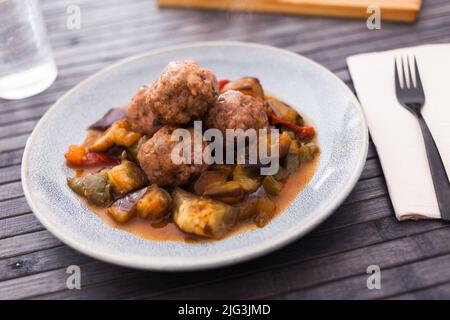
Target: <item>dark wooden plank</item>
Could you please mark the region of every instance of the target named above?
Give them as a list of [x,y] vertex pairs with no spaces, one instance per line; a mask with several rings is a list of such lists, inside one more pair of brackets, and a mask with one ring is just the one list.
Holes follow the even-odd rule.
[[21,165],[14,165],[9,167],[4,168],[0,168],[0,184],[3,184],[9,182],[20,180],[21,175],[20,174]]
[[46,104],[45,105],[41,105],[36,107],[19,110],[6,113],[2,114],[0,118],[0,125],[8,125],[22,121],[36,119],[42,116],[49,107],[49,106],[50,105]]
[[387,194],[387,190],[385,182],[384,177],[377,177],[369,179],[357,181],[358,182],[352,191],[349,196],[344,202],[346,204],[352,203],[360,201],[379,197]]
[[11,150],[7,152],[0,153],[0,167],[5,167],[17,164],[20,164],[22,159],[23,153],[23,149],[19,148],[21,149]]
[[12,137],[8,137],[6,138],[0,139],[0,152],[14,150],[18,148],[23,148],[25,145],[28,138],[29,134],[19,134],[21,135],[16,135]]
[[[231,280],[215,283],[199,288],[188,288],[175,292],[168,293],[156,298],[179,298],[187,295],[187,291],[192,292],[188,295],[193,299],[204,299],[211,293],[211,298],[245,298],[250,299],[267,297],[267,291],[283,290],[288,291],[293,290],[306,292],[322,283],[332,283],[357,275],[366,274],[367,267],[374,264],[379,265],[382,270],[382,287],[391,285],[384,277],[385,269],[406,265],[445,253],[450,251],[445,245],[444,239],[448,237],[450,231],[446,228],[432,232],[411,237],[402,238],[391,242],[386,242],[373,246],[342,253],[342,254],[326,257],[280,268],[275,272],[271,270]],[[359,291],[369,291],[364,280]],[[329,295],[336,297],[347,292],[342,286],[337,295]],[[367,280],[367,275],[360,277]]]
[[16,182],[0,185],[0,201],[22,196],[23,194],[22,186],[20,180]]
[[382,218],[393,217],[394,213],[391,202],[388,196],[383,196],[368,200],[344,205],[338,208],[336,212],[315,230],[315,232],[320,232],[329,230],[333,230],[346,227],[351,225],[358,224],[369,221],[374,221]]
[[28,120],[30,121],[26,121],[14,124],[7,124],[3,126],[0,126],[0,139],[11,137],[18,134],[30,133],[36,124],[38,120]]
[[[440,284],[446,281],[450,278],[450,253],[414,263],[392,268],[382,269],[382,282],[380,290],[368,290],[366,286],[367,274],[352,277],[338,281],[304,290],[292,292],[276,296],[279,299],[323,299],[331,296],[335,298],[348,299],[378,299],[411,291],[421,288]],[[352,288],[352,290],[343,290],[343,288]],[[439,266],[439,272],[436,271],[436,266]],[[440,298],[446,298],[441,296]]]
[[93,262],[93,259],[81,254],[66,246],[59,246],[54,248],[43,250],[20,256],[0,260],[0,277],[2,281],[45,271],[66,267],[73,264],[80,265],[85,264],[89,262]]
[[[301,240],[281,250],[274,253],[269,257],[258,259],[238,266],[215,270],[211,271],[211,278],[216,279],[219,277],[219,272],[231,272],[233,269],[236,272],[253,273],[256,268],[270,268],[281,263],[294,263],[295,261],[308,260],[319,257],[331,255],[377,244],[387,241],[424,232],[444,228],[445,224],[439,221],[430,221],[426,223],[419,224],[412,222],[398,223],[392,216],[387,218],[351,226],[347,228],[339,230],[331,230],[327,232],[314,232]],[[116,281],[111,281],[111,290],[117,290],[124,285],[120,279]],[[200,278],[205,279],[207,272],[199,272]],[[130,280],[128,286],[133,287],[131,284],[136,282]],[[37,277],[39,284],[42,279],[41,277]],[[185,273],[181,273],[180,279],[184,277]],[[174,277],[175,273],[170,273],[171,277]],[[31,282],[27,282],[28,285],[32,286]],[[145,273],[147,278],[150,273]],[[159,272],[157,277],[162,277]],[[34,276],[29,281],[34,281]],[[59,291],[59,286],[54,288]],[[86,289],[81,293],[86,294]],[[120,285],[116,283],[120,281]]]
[[31,210],[26,201],[24,197],[17,197],[19,198],[14,198],[9,200],[1,201],[0,204],[0,219],[19,215],[31,212]]
[[361,175],[360,180],[373,178],[376,177],[380,176],[383,174],[381,166],[378,158],[371,158],[366,161],[363,171]]
[[33,214],[28,214],[26,215],[22,215],[16,216],[9,218],[0,220],[1,221],[0,228],[0,240],[6,238],[14,236],[43,230],[44,228]]
[[[319,258],[313,260],[304,255],[302,262],[292,258],[287,262],[278,260],[278,253],[237,266],[208,271],[189,273],[189,277],[184,273],[153,273],[147,272],[133,273],[126,277],[119,277],[115,280],[93,285],[93,278],[83,270],[89,285],[79,291],[63,291],[43,296],[40,298],[69,298],[73,299],[138,297],[139,298],[162,298],[219,299],[223,298],[246,299],[258,298],[270,292],[282,291],[297,286],[308,288],[314,285],[334,281],[356,275],[364,274],[368,265],[379,263],[383,269],[401,264],[414,262],[432,256],[436,253],[440,254],[450,251],[443,238],[448,237],[449,229],[445,228],[428,233],[403,238],[390,242],[383,242],[376,245]],[[298,248],[291,253],[303,253]],[[27,283],[32,287],[33,283]]]
[[[66,283],[68,275],[66,272],[66,268],[62,268],[19,278],[0,282],[0,299],[4,298],[13,299],[19,299],[31,297],[56,290],[67,290]],[[122,278],[129,274],[138,273],[138,271],[130,269],[120,268],[110,265],[97,262],[92,262],[83,266],[82,273],[82,282],[89,284],[90,279],[95,279],[96,282],[104,282],[118,277]]]
[[450,282],[446,281],[441,284],[435,285],[421,289],[415,290],[405,293],[388,297],[388,299],[397,300],[431,300],[444,299],[448,300],[450,297]]
[[0,240],[1,245],[0,246],[0,258],[6,258],[24,254],[35,251],[42,250],[60,245],[62,243],[47,231],[38,232],[20,235]]

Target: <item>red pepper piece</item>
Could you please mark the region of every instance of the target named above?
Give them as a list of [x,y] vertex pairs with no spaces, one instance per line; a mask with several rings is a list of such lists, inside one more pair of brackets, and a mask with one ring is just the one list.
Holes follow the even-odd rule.
[[230,82],[229,80],[225,79],[221,80],[218,83],[218,87],[219,93],[221,93],[224,86]]
[[270,116],[271,116],[272,123],[273,125],[278,124],[280,124],[290,129],[299,134],[299,138],[302,139],[306,139],[313,138],[315,134],[315,130],[314,127],[306,126],[299,126],[294,124],[279,117],[272,113]]
[[107,165],[117,162],[105,153],[87,151],[85,147],[81,145],[71,145],[68,151],[65,155],[68,165],[72,166],[81,167],[94,166]]

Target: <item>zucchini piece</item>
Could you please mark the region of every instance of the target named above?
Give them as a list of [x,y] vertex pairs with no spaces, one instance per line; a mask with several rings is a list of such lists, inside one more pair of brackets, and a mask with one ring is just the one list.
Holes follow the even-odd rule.
[[236,209],[229,205],[212,199],[200,197],[185,191],[179,188],[175,188],[173,195],[174,212],[173,217],[174,221],[179,228],[185,232],[200,236],[218,239],[224,236],[229,230],[235,222],[236,218]]
[[117,121],[98,138],[89,148],[90,151],[97,152],[106,151],[114,145],[118,145],[126,147],[129,147],[136,143],[141,137],[141,134],[132,131],[129,123],[126,119],[122,119]]
[[124,160],[122,163],[107,170],[107,175],[110,182],[113,187],[115,193],[119,195],[124,195],[134,190],[141,188],[145,185],[146,181],[145,177],[141,169],[137,165],[130,161]]
[[310,143],[302,144],[299,149],[300,160],[303,162],[307,162],[311,161],[318,152],[319,150],[318,146],[314,143],[312,142],[308,142]]
[[168,192],[164,188],[160,188],[156,185],[152,185],[146,189],[145,193],[141,196],[136,205],[136,209],[137,213],[140,217],[144,219],[157,220],[163,218],[168,212],[171,206],[172,201],[171,197]]
[[245,196],[245,192],[240,183],[236,181],[229,181],[224,183],[211,185],[203,194],[204,196],[208,196],[220,201],[230,204],[236,203],[242,200]]
[[260,184],[261,184],[258,178],[251,174],[250,170],[240,165],[236,165],[236,166],[233,172],[233,180],[238,182],[244,190],[246,193],[252,192],[259,188]]
[[283,184],[275,179],[274,176],[266,176],[263,180],[262,184],[263,186],[265,191],[269,194],[274,196],[278,195],[281,191],[283,186]]
[[198,195],[202,195],[212,186],[216,184],[222,184],[226,182],[228,177],[228,173],[223,170],[219,170],[217,171],[206,171],[202,172],[200,176],[195,182],[193,187],[194,191],[194,193]]
[[68,185],[73,191],[79,195],[84,197],[91,203],[98,206],[105,206],[109,204],[112,200],[112,189],[106,174],[103,170],[102,172],[95,174],[88,174],[84,176],[77,178],[68,178],[67,181]]
[[255,216],[255,220],[254,220],[257,226],[261,228],[268,224],[274,216],[276,212],[276,206],[273,200],[266,196],[265,196],[258,198],[257,207],[257,215]]

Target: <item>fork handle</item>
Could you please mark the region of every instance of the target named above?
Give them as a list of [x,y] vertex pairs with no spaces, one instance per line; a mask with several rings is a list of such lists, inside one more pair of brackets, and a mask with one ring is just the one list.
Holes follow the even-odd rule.
[[425,144],[427,156],[438,204],[440,210],[441,218],[450,222],[450,182],[441,157],[431,133],[421,113],[418,111],[418,118],[422,132]]

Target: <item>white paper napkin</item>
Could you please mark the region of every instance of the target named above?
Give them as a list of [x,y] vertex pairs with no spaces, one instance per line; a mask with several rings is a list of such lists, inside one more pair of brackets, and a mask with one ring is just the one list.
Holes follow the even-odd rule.
[[347,58],[347,62],[354,85],[365,114],[371,135],[378,152],[397,219],[399,220],[429,218],[441,218],[433,185],[421,131],[418,122],[414,116],[400,105],[396,98],[394,76],[394,57],[403,54],[415,55],[417,60],[426,98],[426,103],[422,111],[442,157],[447,173],[450,173],[450,44],[440,44],[406,48],[383,52],[356,55]]

